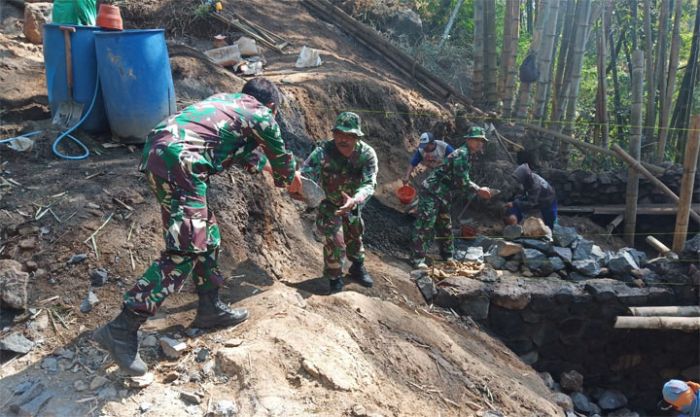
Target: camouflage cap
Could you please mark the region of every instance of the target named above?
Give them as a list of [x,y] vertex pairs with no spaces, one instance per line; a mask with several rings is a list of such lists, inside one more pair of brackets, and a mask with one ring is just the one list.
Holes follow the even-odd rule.
[[343,132],[355,135],[359,137],[365,136],[361,129],[361,121],[360,116],[353,112],[344,112],[339,114],[336,120],[333,130],[337,130]]
[[485,132],[483,128],[474,126],[476,127],[472,127],[464,137],[464,138],[468,139],[469,138],[479,138],[485,141],[485,142],[489,142],[485,134]]

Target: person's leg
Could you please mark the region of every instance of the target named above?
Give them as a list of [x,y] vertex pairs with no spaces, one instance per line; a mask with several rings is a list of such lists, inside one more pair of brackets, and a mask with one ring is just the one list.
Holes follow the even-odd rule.
[[364,224],[361,215],[361,207],[356,207],[353,211],[343,218],[343,233],[346,244],[347,257],[352,263],[349,272],[351,278],[357,281],[362,285],[366,287],[372,287],[374,282],[364,266],[365,253],[362,240],[364,229]]
[[327,201],[323,201],[318,209],[316,223],[318,232],[323,236],[324,242],[323,250],[324,264],[323,277],[330,279],[331,288],[331,292],[338,292],[343,288],[342,273],[343,260],[346,252],[346,247],[343,234],[341,217],[334,215],[337,207]]
[[541,214],[546,225],[552,229],[557,221],[557,202],[555,199],[551,204],[541,209]]
[[419,265],[425,261],[426,254],[432,243],[434,235],[434,230],[437,214],[437,200],[432,196],[424,193],[420,193],[416,220],[414,226],[414,230],[412,240],[412,260],[414,264]]
[[454,239],[452,230],[451,213],[450,214],[451,206],[439,203],[437,209],[437,213],[435,225],[435,229],[439,240],[440,253],[443,260],[448,260],[453,258],[454,250]]

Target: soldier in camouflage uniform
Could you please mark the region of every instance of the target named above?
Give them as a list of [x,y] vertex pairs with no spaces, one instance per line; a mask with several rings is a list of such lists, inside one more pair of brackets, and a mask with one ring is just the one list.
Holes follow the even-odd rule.
[[445,163],[436,169],[426,178],[420,191],[415,225],[412,243],[412,266],[419,268],[426,268],[425,256],[431,245],[436,233],[440,242],[440,251],[442,259],[446,261],[452,260],[454,249],[454,239],[452,234],[451,213],[452,195],[458,192],[477,193],[481,198],[489,199],[491,195],[489,189],[485,187],[480,187],[471,181],[469,173],[471,165],[470,156],[482,152],[484,145],[488,141],[482,128],[472,127],[466,137],[466,144],[453,152],[445,159]]
[[326,197],[319,206],[316,221],[317,229],[324,237],[324,276],[330,280],[331,293],[341,291],[344,285],[342,271],[345,255],[352,263],[349,271],[350,277],[366,287],[371,287],[374,282],[364,266],[364,249],[362,241],[364,226],[361,216],[361,209],[374,192],[378,167],[376,154],[372,147],[359,139],[363,136],[360,117],[353,112],[344,112],[337,117],[333,133],[333,139],[325,141],[318,146],[305,161],[301,170],[302,175],[317,182],[325,192]]
[[[95,340],[108,351],[123,370],[133,375],[143,375],[148,370],[138,354],[137,329],[148,317],[153,315],[167,296],[179,290],[187,277],[192,275],[199,297],[198,309],[192,327],[209,328],[234,325],[247,319],[249,313],[243,309],[231,309],[219,299],[219,288],[224,280],[218,268],[217,261],[220,242],[220,232],[213,212],[208,208],[207,197],[210,176],[221,172],[234,163],[245,166],[251,171],[262,171],[269,161],[275,184],[280,187],[289,185],[289,192],[298,192],[300,180],[292,153],[286,149],[275,116],[280,93],[269,80],[259,78],[248,81],[239,94],[218,94],[188,107],[157,125],[150,133],[145,145],[140,170],[144,172],[160,206],[166,249],[124,296],[123,311],[114,320],[95,332]],[[254,152],[261,147],[262,153]]]

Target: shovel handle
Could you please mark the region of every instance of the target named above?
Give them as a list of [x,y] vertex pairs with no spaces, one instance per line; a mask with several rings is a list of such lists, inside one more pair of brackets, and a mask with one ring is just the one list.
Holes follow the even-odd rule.
[[66,77],[68,92],[68,99],[72,100],[73,77],[72,64],[72,50],[71,43],[70,34],[76,31],[75,27],[69,26],[60,26],[59,29],[63,31],[64,37],[65,52],[66,66]]

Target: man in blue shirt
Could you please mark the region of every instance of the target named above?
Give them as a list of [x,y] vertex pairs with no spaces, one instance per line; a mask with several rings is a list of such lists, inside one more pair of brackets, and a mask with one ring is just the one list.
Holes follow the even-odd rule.
[[423,132],[420,137],[420,143],[418,148],[414,154],[402,180],[404,184],[408,184],[412,172],[421,163],[429,169],[433,169],[443,164],[446,157],[451,154],[454,150],[452,146],[441,140],[436,140],[433,134],[429,132]]

